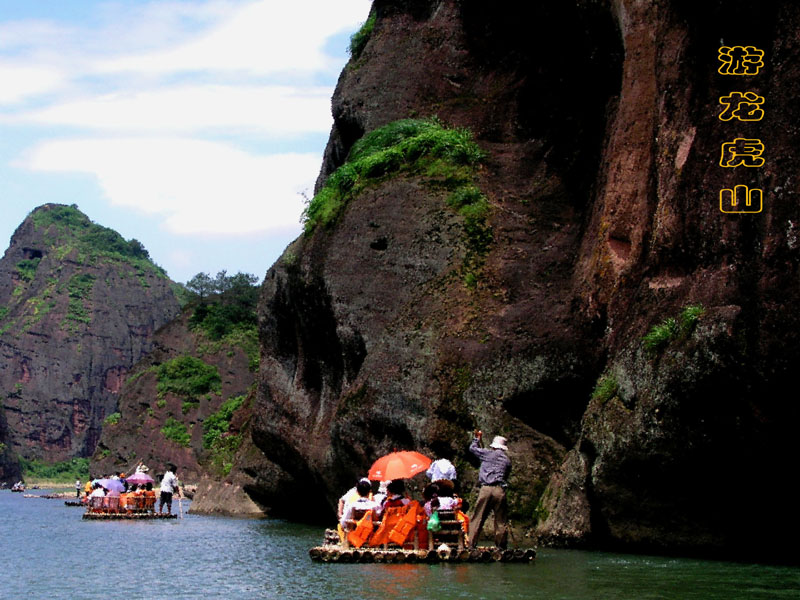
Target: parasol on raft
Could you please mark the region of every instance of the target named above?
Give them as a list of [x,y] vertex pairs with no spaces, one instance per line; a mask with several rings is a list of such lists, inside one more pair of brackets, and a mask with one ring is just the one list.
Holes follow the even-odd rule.
[[417,474],[425,471],[431,464],[431,459],[416,451],[396,451],[382,457],[375,461],[369,470],[368,475],[369,480],[385,481],[410,478]]
[[154,483],[154,479],[149,475],[145,473],[141,472],[137,472],[132,475],[126,478],[126,480],[129,484],[144,485],[148,483]]
[[124,484],[120,481],[114,479],[106,478],[104,479],[94,480],[107,490],[112,491],[122,492],[125,488]]

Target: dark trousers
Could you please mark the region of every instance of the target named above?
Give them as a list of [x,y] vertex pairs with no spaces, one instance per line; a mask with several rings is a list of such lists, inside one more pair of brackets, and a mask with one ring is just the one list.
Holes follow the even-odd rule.
[[476,546],[484,524],[490,513],[494,511],[495,531],[495,545],[501,548],[507,548],[507,503],[505,491],[501,486],[481,486],[473,515],[470,522],[469,533],[469,545],[472,547]]

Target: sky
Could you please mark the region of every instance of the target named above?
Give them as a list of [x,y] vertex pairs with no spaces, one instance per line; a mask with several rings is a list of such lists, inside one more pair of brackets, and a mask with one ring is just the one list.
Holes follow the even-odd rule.
[[311,197],[332,123],[330,97],[347,58],[348,39],[368,17],[371,0],[176,0],[170,1],[0,0],[0,252],[4,252],[15,229],[34,208],[46,203],[75,204],[95,222],[118,231],[125,239],[138,238],[174,281],[185,282],[198,272],[246,272],[262,277],[288,244],[300,234],[304,196]]

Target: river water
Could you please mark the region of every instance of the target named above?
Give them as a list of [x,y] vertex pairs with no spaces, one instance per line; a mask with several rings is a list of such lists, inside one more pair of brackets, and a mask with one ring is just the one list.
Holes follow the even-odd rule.
[[711,600],[800,598],[800,568],[591,552],[541,549],[533,565],[487,564],[446,565],[320,564],[310,562],[307,549],[321,542],[322,530],[279,520],[246,520],[185,514],[183,519],[152,521],[81,521],[83,509],[65,506],[62,500],[32,499],[4,490],[0,494],[0,598],[38,599],[77,598],[167,598],[172,599],[207,598],[252,599],[261,598],[381,599],[450,598],[630,600]]

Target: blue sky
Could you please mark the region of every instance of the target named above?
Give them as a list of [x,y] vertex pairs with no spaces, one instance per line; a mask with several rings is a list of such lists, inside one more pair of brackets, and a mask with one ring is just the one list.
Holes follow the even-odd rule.
[[0,251],[4,251],[13,232],[31,210],[47,202],[75,204],[94,221],[119,231],[126,239],[138,238],[174,280],[185,281],[198,272],[245,271],[261,277],[290,241],[301,232],[302,192],[311,195],[331,125],[330,96],[346,59],[349,37],[367,17],[371,0],[237,0],[122,2],[43,0],[0,0]]

